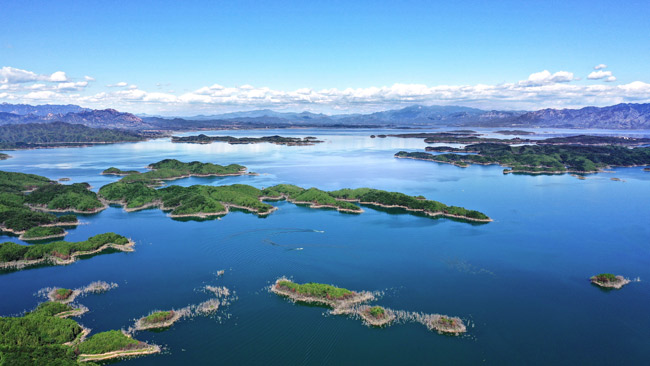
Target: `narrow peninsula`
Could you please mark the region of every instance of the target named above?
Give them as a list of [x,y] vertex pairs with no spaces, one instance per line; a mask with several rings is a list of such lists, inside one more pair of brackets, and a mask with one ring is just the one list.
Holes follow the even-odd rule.
[[128,252],[133,251],[134,242],[120,235],[113,233],[105,233],[91,237],[85,241],[77,242],[71,242],[61,241],[44,244],[26,246],[10,242],[0,243],[0,269],[20,269],[41,264],[64,265],[70,264],[76,261],[78,257],[100,253],[108,249],[114,249],[119,251]]
[[277,294],[288,298],[295,302],[310,303],[324,305],[333,309],[334,311],[349,308],[358,304],[373,300],[375,295],[367,291],[357,292],[325,284],[313,283],[298,284],[283,277],[278,279],[271,287],[271,291]]

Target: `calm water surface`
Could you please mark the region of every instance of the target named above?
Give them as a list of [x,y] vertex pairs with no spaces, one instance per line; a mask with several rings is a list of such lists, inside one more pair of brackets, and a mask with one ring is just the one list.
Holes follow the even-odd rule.
[[[202,290],[205,285],[226,286],[237,294],[235,300],[212,316],[183,319],[165,332],[136,332],[137,339],[165,346],[162,354],[123,361],[127,365],[258,365],[455,364],[459,365],[550,364],[575,365],[649,364],[650,360],[650,174],[639,168],[621,168],[579,180],[569,175],[543,176],[504,175],[500,166],[460,168],[436,163],[392,158],[398,150],[422,151],[426,145],[421,139],[368,138],[383,131],[312,130],[215,131],[206,134],[316,136],[327,142],[306,148],[270,145],[172,144],[168,139],[86,148],[52,149],[9,152],[14,158],[0,162],[1,170],[35,173],[54,179],[68,177],[73,182],[88,182],[96,189],[119,178],[98,174],[109,166],[143,170],[150,163],[166,158],[244,165],[261,175],[223,178],[190,178],[172,182],[181,185],[246,183],[260,188],[284,182],[329,190],[347,187],[369,187],[402,192],[482,211],[495,220],[482,226],[445,219],[433,219],[400,211],[366,208],[362,215],[343,214],[330,210],[315,210],[279,201],[279,210],[264,219],[245,212],[233,212],[219,220],[176,221],[157,209],[128,213],[116,207],[81,218],[87,224],[71,230],[66,240],[76,241],[111,230],[132,238],[137,243],[135,252],[99,255],[67,266],[44,267],[0,274],[0,316],[12,315],[35,307],[41,300],[35,293],[46,286],[77,287],[99,280],[119,283],[118,289],[78,300],[92,310],[78,320],[95,332],[130,327],[135,319],[155,309],[179,308],[212,298]],[[326,308],[293,304],[266,291],[270,283],[283,274],[299,282],[325,282],[356,290],[377,290],[385,293],[375,303],[395,309],[460,316],[469,324],[468,333],[460,337],[442,336],[418,324],[397,324],[384,329],[369,328],[353,318],[328,315]],[[604,271],[642,279],[618,291],[603,291],[589,284],[588,277]],[[547,130],[547,137],[576,133],[571,131]],[[648,136],[649,131],[636,131],[625,135]],[[2,236],[1,240],[19,242],[16,237]],[[615,176],[625,182],[610,181]]]

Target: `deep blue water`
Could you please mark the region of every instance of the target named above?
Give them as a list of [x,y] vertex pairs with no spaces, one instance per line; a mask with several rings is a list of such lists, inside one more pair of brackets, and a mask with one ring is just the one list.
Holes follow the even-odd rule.
[[[647,364],[650,360],[650,188],[650,174],[639,168],[619,168],[579,180],[569,175],[539,176],[503,175],[501,166],[460,168],[438,163],[392,158],[397,150],[420,151],[427,145],[420,139],[370,139],[368,135],[382,131],[304,130],[215,132],[210,134],[257,136],[276,134],[298,136],[314,135],[327,141],[312,147],[213,144],[209,145],[171,144],[168,139],[86,148],[50,149],[9,152],[14,158],[0,162],[0,169],[33,173],[56,179],[67,176],[74,182],[89,182],[95,189],[120,178],[98,175],[105,168],[139,169],[164,158],[244,165],[260,176],[182,179],[169,184],[250,184],[261,188],[284,182],[328,190],[349,187],[369,187],[398,191],[482,211],[494,219],[492,223],[480,225],[367,207],[362,215],[312,209],[283,202],[275,203],[280,209],[264,219],[245,212],[232,212],[220,220],[174,221],[157,209],[128,213],[116,207],[81,218],[86,224],[70,230],[66,240],[77,241],[109,230],[135,239],[136,252],[98,255],[67,266],[44,267],[0,274],[0,315],[18,314],[43,300],[34,294],[46,286],[79,287],[99,279],[120,284],[108,293],[78,299],[91,310],[77,320],[95,332],[130,327],[135,319],[155,309],[178,308],[212,298],[201,289],[206,285],[226,286],[237,294],[235,300],[212,316],[183,319],[165,332],[136,332],[135,338],[165,346],[163,354],[122,361],[130,365],[222,364],[227,365],[303,365],[409,364],[504,365]],[[376,303],[394,309],[460,316],[470,325],[465,337],[441,336],[419,324],[397,324],[384,329],[369,328],[353,318],[328,315],[325,308],[293,304],[266,291],[267,285],[283,274],[299,282],[325,282],[355,290],[385,291]],[[641,279],[618,291],[603,291],[588,283],[588,277],[603,271]],[[563,135],[568,131],[549,131],[548,135]],[[21,241],[4,235],[1,240]],[[223,269],[226,274],[218,278],[216,272]]]

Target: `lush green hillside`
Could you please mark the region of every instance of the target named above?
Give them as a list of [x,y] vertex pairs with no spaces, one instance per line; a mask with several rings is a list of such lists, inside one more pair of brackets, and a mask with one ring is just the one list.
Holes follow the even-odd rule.
[[113,129],[97,128],[93,128],[78,124],[73,124],[62,122],[54,122],[50,123],[39,123],[17,124],[0,126],[0,149],[16,149],[55,146],[69,146],[82,145],[90,143],[108,143],[141,141],[145,138],[138,133]]
[[52,210],[63,211],[88,212],[95,212],[105,206],[98,200],[96,193],[89,190],[89,185],[84,183],[76,183],[69,185],[55,184],[42,186],[35,190],[25,197],[25,203],[41,207]]
[[[73,215],[67,215],[58,217],[53,214],[35,211],[29,208],[26,204],[35,204],[59,208],[87,208],[98,203],[95,193],[91,192],[83,185],[66,186],[58,184],[38,175],[0,171],[0,227],[15,233],[22,233],[28,230],[44,225],[63,225],[68,224],[73,225],[77,223],[77,218]],[[35,190],[29,194],[24,193],[29,190]]]
[[67,305],[52,303],[43,303],[35,310],[20,317],[0,317],[0,365],[55,365],[68,366],[77,365],[74,349],[63,344],[74,340],[83,330],[75,320],[56,317],[55,314],[72,309]]
[[78,366],[82,360],[78,354],[92,355],[103,354],[118,351],[125,351],[123,356],[136,355],[138,350],[144,350],[148,354],[159,350],[129,337],[120,331],[113,330],[96,334],[80,343],[83,329],[77,322],[71,319],[58,317],[57,314],[74,310],[71,306],[55,302],[46,302],[41,304],[33,311],[19,317],[0,317],[0,366],[39,365]]
[[[262,201],[285,199],[293,203],[307,204],[315,208],[328,207],[346,212],[361,213],[363,209],[348,200],[383,206],[398,206],[408,210],[419,211],[432,215],[444,215],[480,221],[490,221],[485,214],[460,207],[446,205],[436,201],[427,200],[422,197],[415,197],[396,192],[390,192],[366,188],[353,190],[349,189],[328,192],[313,188],[305,189],[294,185],[282,184],[261,190],[251,186],[239,184],[227,186],[209,186],[197,185],[189,187],[171,186],[155,189],[151,180],[140,178],[150,173],[128,175],[119,181],[103,186],[98,193],[100,197],[112,202],[124,205],[127,210],[134,210],[155,206],[171,212],[172,216],[199,216],[226,214],[228,206],[246,209],[259,215],[264,215],[273,211],[274,207]],[[165,160],[150,166],[155,169],[152,173],[169,170],[178,172],[177,164],[184,168],[184,163],[172,160]],[[212,171],[213,167],[194,163],[194,168],[189,169],[190,172],[199,172]]]

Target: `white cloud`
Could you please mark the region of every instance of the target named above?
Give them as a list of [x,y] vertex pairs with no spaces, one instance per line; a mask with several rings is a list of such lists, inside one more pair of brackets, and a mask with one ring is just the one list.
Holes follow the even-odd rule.
[[608,67],[607,66],[607,65],[600,63],[602,64],[599,64],[595,66],[594,65],[594,70],[600,70]]
[[79,90],[86,87],[88,85],[88,81],[83,81],[79,82],[68,82],[60,83],[57,85],[57,89],[60,90]]
[[129,84],[127,82],[121,81],[123,82],[119,82],[115,84],[109,84],[105,86],[109,87],[125,87]]
[[36,74],[30,71],[15,68],[11,67],[3,67],[0,70],[0,83],[10,84],[30,82],[35,81],[39,79],[39,75]]
[[90,76],[84,76],[84,79],[87,81],[95,81],[95,78],[94,78]]
[[49,81],[56,82],[64,82],[68,80],[66,73],[62,71],[58,71],[53,73],[52,73],[49,78]]
[[[589,74],[588,79],[598,81],[591,84],[577,83],[578,78],[568,71],[551,72],[547,70],[530,74],[526,79],[502,84],[448,85],[433,85],[396,83],[389,86],[374,86],[363,88],[325,89],[301,88],[293,90],[282,90],[246,85],[231,87],[215,84],[180,93],[142,90],[135,85],[122,82],[110,86],[119,88],[88,95],[86,89],[91,80],[86,76],[80,81],[70,80],[64,72],[44,75],[5,66],[0,71],[0,89],[3,99],[28,103],[36,101],[45,103],[76,104],[92,108],[114,108],[123,111],[176,114],[193,114],[261,108],[296,110],[355,112],[368,112],[419,104],[464,105],[487,109],[508,109],[569,108],[590,105],[606,105],[624,102],[650,102],[650,84],[640,81],[622,85],[607,84],[616,79],[610,71],[596,70]],[[51,80],[63,78],[67,81],[55,82]]]
[[533,86],[544,85],[569,82],[574,80],[574,74],[570,72],[564,71],[559,71],[552,74],[547,70],[531,74],[530,74],[527,80],[520,81],[521,85]]
[[588,79],[593,80],[598,80],[607,78],[613,76],[611,71],[607,71],[599,70],[598,71],[594,71],[590,73],[587,77]]

